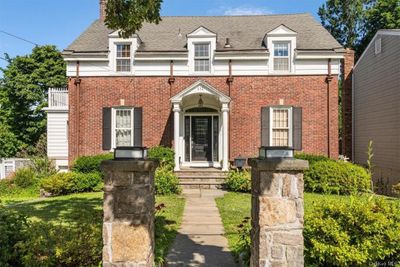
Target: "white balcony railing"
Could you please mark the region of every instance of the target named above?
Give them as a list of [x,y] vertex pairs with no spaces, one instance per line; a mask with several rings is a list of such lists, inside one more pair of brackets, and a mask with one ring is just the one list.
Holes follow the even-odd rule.
[[67,108],[68,106],[68,89],[66,88],[49,88],[48,95],[48,104],[49,108],[53,108],[57,107],[58,108],[62,107],[63,108]]

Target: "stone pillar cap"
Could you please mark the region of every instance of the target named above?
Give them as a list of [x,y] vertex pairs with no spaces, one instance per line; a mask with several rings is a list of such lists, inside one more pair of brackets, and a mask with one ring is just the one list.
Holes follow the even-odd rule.
[[269,158],[265,159],[255,158],[250,158],[249,160],[248,158],[248,163],[251,167],[255,167],[259,170],[269,170],[274,171],[272,170],[283,171],[299,171],[306,170],[310,167],[308,161],[304,160],[297,159],[291,158]]
[[100,168],[103,171],[151,171],[155,170],[158,166],[159,164],[158,160],[149,159],[143,160],[139,160],[129,159],[127,160],[106,160],[101,163]]

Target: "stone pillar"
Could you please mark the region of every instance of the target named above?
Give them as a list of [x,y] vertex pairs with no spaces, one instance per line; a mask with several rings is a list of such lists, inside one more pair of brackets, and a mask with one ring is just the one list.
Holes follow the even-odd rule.
[[222,169],[223,171],[227,171],[229,170],[229,166],[228,145],[228,124],[229,126],[228,120],[228,116],[229,108],[227,103],[223,103],[222,106],[223,119],[222,117],[223,125],[223,162]]
[[179,141],[180,121],[180,108],[179,104],[175,104],[173,105],[174,119],[174,140],[175,160],[175,166],[174,170],[177,171],[181,170],[180,169],[180,163],[179,158],[180,154],[179,147],[180,142]]
[[251,247],[251,261],[250,265],[253,267],[266,266],[270,267],[277,266],[304,266],[304,259],[303,252],[304,248],[303,233],[303,218],[304,214],[303,201],[303,191],[304,187],[303,178],[303,171],[308,168],[308,161],[292,159],[250,159],[249,164],[252,168],[252,218]]
[[104,175],[104,199],[103,246],[103,266],[135,266],[152,267],[154,262],[154,212],[155,200],[154,173],[158,164],[154,161],[150,160],[110,160],[102,162],[101,169]]

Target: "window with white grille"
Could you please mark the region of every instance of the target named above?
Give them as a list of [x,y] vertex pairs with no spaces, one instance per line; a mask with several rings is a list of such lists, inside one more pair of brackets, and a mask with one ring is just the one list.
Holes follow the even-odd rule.
[[208,43],[203,43],[199,44],[194,44],[194,68],[196,72],[209,72],[210,70],[210,44]]
[[290,47],[289,42],[274,42],[274,56],[273,60],[274,64],[274,71],[281,72],[286,72],[290,71],[290,53],[289,51]]
[[131,46],[128,44],[117,44],[116,47],[117,48],[116,55],[116,71],[119,72],[130,72],[131,70]]
[[129,146],[133,146],[133,109],[114,109],[115,118],[114,129],[114,137],[115,143],[114,147]]
[[271,108],[271,133],[272,131],[271,138],[271,145],[274,146],[288,147],[292,145],[291,128],[291,108]]

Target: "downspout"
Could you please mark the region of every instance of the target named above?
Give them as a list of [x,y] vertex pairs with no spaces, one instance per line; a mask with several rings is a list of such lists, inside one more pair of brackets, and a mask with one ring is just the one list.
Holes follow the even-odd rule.
[[[230,59],[228,63],[228,71],[229,69],[228,75],[229,75],[227,79],[228,89],[228,96],[231,97],[231,86],[233,82],[232,69],[232,60]],[[231,152],[230,145],[232,124],[231,115],[232,110],[230,108],[230,111],[228,115],[229,122],[228,137],[228,157],[230,160],[231,156]]]
[[[172,93],[175,80],[174,73],[173,74],[174,68],[174,62],[172,59],[170,62],[170,76],[168,80],[168,82],[170,86],[170,93],[169,91],[170,98],[172,97]],[[171,139],[173,136],[173,131],[174,127],[172,123],[170,123],[170,133]],[[176,142],[176,140],[173,141]],[[172,146],[172,143],[171,144]]]
[[76,77],[74,81],[76,92],[76,101],[75,99],[76,107],[76,118],[75,122],[76,140],[76,157],[79,157],[80,153],[79,145],[80,137],[80,86],[81,82],[80,75],[80,61],[77,61],[76,64]]
[[327,88],[327,151],[328,157],[331,157],[330,132],[330,84],[333,78],[331,74],[331,60],[329,57],[328,62],[328,74],[326,78]]

